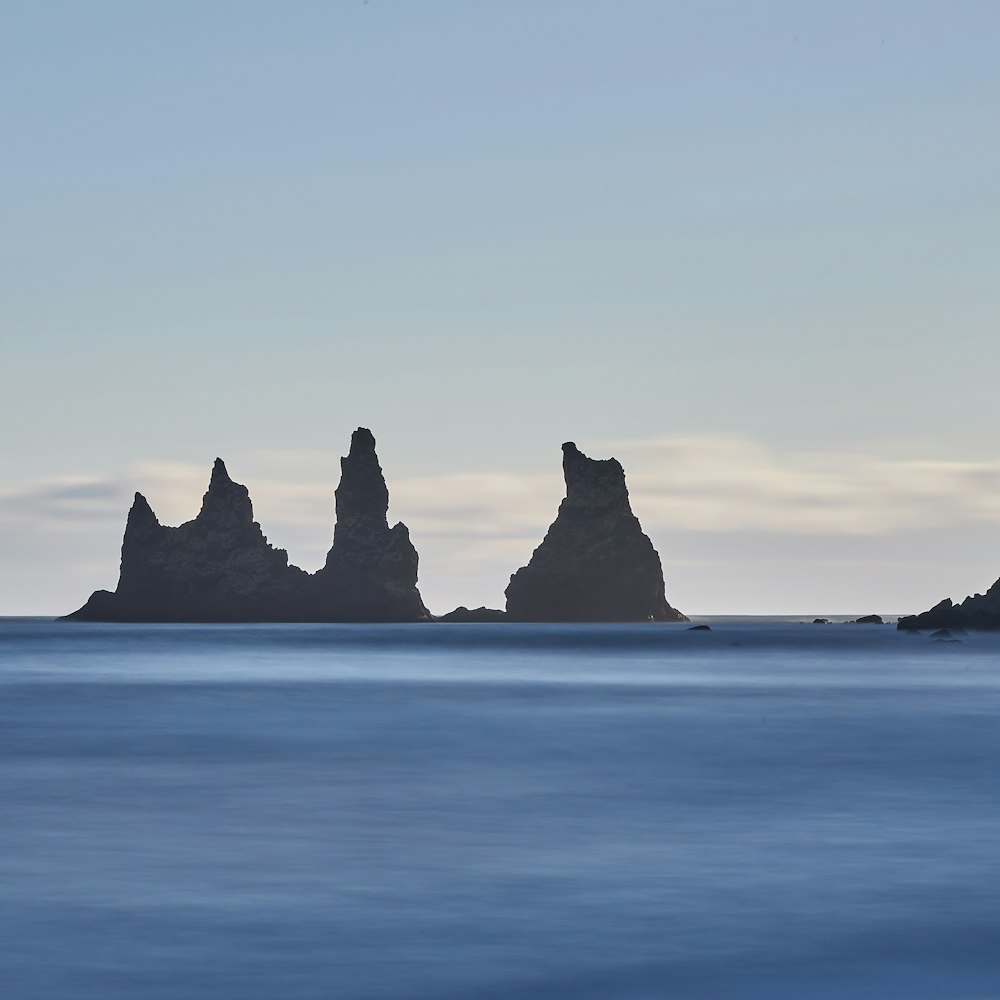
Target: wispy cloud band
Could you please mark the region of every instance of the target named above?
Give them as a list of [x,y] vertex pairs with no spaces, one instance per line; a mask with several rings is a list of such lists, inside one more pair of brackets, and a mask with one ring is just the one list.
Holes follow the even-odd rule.
[[[636,514],[662,551],[670,575],[677,580],[698,544],[686,545],[674,565],[662,539],[690,535],[705,537],[706,563],[721,565],[718,546],[709,545],[707,536],[730,539],[763,534],[795,544],[795,538],[874,540],[906,535],[1000,525],[1000,461],[945,461],[839,451],[783,453],[746,437],[716,435],[610,442],[584,449],[601,458],[613,453],[625,465]],[[388,469],[392,518],[406,521],[422,557],[422,586],[445,577],[455,582],[440,589],[451,597],[462,585],[499,594],[511,572],[524,562],[552,519],[563,492],[558,467],[548,474],[462,472],[396,479]],[[195,516],[210,468],[188,463],[144,461],[125,471],[120,478],[54,477],[0,488],[0,519],[5,537],[19,535],[20,543],[9,550],[5,560],[32,558],[24,547],[32,537],[46,551],[54,539],[87,536],[95,547],[86,562],[116,564],[117,543],[134,489],[143,491],[164,523],[178,523]],[[316,471],[333,469],[329,454],[235,455],[229,463],[232,475],[249,486],[257,515],[274,544],[288,548],[291,559],[310,570],[318,567],[329,545],[334,519],[333,479],[320,480]],[[82,543],[73,547],[76,559],[89,547]],[[5,576],[15,578],[18,567],[9,565]]]

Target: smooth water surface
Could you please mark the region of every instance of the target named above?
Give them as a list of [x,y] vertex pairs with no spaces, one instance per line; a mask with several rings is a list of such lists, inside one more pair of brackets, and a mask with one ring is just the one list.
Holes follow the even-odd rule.
[[0,620],[0,996],[14,1000],[636,1000],[640,998],[879,998],[1000,998],[1000,638],[983,634],[947,644],[883,627],[719,620],[708,633],[672,626],[127,626]]

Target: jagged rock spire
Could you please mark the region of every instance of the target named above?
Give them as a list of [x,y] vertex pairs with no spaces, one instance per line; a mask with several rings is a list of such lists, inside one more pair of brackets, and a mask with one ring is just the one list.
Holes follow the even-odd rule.
[[388,493],[370,429],[360,428],[353,434],[349,454],[341,460],[342,478],[336,493],[337,524],[326,566],[312,577],[288,563],[286,551],[270,547],[254,517],[248,488],[232,480],[222,459],[216,458],[198,516],[177,527],[162,526],[142,494],[135,494],[123,541],[120,581],[115,592],[99,591],[71,618],[118,621],[418,621],[430,618],[416,587],[418,557],[404,525],[387,525]]
[[529,563],[512,575],[506,594],[509,617],[529,621],[684,621],[688,620],[666,602],[660,558],[632,512],[622,466],[616,459],[595,460],[586,456],[571,441],[562,445],[566,496],[542,543],[536,548]]
[[222,458],[216,458],[213,467],[208,488],[204,495],[201,508],[196,520],[219,529],[226,527],[238,527],[253,524],[253,510],[248,490],[244,485],[235,483],[230,477]]
[[390,528],[387,521],[388,491],[375,448],[375,439],[369,429],[360,427],[353,433],[348,455],[341,459],[341,480],[335,492],[337,517],[333,543],[323,568],[316,574],[315,585],[320,615],[343,621],[416,621],[430,618],[416,587],[418,558],[405,525],[398,523]]
[[134,495],[133,504],[128,513],[126,531],[127,533],[130,528],[134,530],[151,525],[159,526],[159,522],[156,516],[145,497],[137,491]]
[[359,427],[352,435],[348,456],[341,458],[341,480],[335,492],[336,524],[334,534],[334,546],[378,545],[388,530],[387,514],[389,501],[388,491],[375,449],[375,439],[370,429]]
[[562,463],[567,493],[564,503],[568,507],[599,507],[617,503],[627,506],[631,514],[623,466],[615,459],[595,460],[584,455],[572,441],[562,444],[563,458]]
[[144,621],[257,621],[294,619],[302,602],[305,573],[287,564],[287,552],[271,547],[253,519],[252,506],[246,487],[233,481],[221,459],[216,459],[198,516],[177,527],[161,526],[145,498],[137,492],[129,515],[123,540],[120,578],[116,592],[98,591],[73,617],[95,620]]

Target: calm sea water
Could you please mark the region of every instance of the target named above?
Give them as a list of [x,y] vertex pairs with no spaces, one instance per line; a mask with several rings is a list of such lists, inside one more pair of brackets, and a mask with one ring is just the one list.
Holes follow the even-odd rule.
[[8,1000],[623,1000],[685,998],[981,1000],[1000,997],[1000,636],[967,636],[962,643],[940,643],[885,627],[718,620],[707,634],[672,626],[117,626],[0,620],[0,995]]

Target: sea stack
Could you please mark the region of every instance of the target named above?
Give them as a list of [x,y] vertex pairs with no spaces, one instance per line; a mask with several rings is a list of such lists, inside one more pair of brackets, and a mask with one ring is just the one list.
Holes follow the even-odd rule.
[[943,600],[929,610],[919,614],[900,618],[897,627],[903,630],[963,628],[973,629],[994,630],[1000,629],[1000,579],[983,594],[975,594],[967,598],[959,604],[955,604],[949,599]]
[[683,622],[689,619],[667,603],[660,558],[631,509],[623,468],[616,459],[594,460],[584,455],[571,441],[562,445],[566,495],[551,526],[527,565],[513,574],[506,592],[508,617],[513,620],[560,622]]
[[388,491],[375,449],[375,438],[367,428],[358,428],[352,436],[349,454],[341,460],[342,477],[336,492],[336,523],[333,542],[324,567],[317,572],[311,584],[322,620],[364,622],[401,622],[430,620],[430,613],[424,605],[417,588],[418,556],[405,525],[399,522],[390,528],[387,521]]
[[308,574],[289,564],[286,551],[271,547],[254,518],[247,487],[232,481],[222,460],[216,459],[198,516],[178,527],[162,526],[144,497],[137,492],[127,520],[122,546],[120,577],[116,592],[96,591],[82,608],[67,617],[80,620],[166,622],[224,622],[286,620],[295,616]]
[[289,563],[286,551],[271,547],[254,518],[248,488],[232,481],[221,458],[216,460],[198,517],[177,527],[162,526],[143,496],[136,493],[123,538],[120,578],[116,592],[96,591],[81,609],[65,617],[78,620],[136,622],[412,622],[430,619],[416,587],[418,557],[404,525],[387,526],[388,494],[371,432],[360,427],[353,436],[349,455],[342,460],[342,480],[336,492],[337,524],[325,567],[312,576]]

